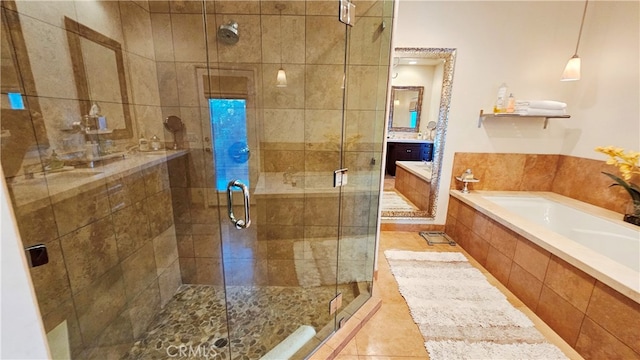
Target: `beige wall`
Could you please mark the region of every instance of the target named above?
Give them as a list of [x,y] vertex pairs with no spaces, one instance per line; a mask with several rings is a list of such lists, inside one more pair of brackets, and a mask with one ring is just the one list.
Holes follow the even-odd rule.
[[[584,2],[577,1],[518,1],[514,2],[492,1],[399,1],[397,26],[394,30],[394,47],[450,47],[458,49],[444,158],[436,224],[444,224],[452,171],[454,152],[545,154],[559,154],[595,159],[605,159],[592,150],[597,146],[615,145],[635,150],[640,149],[640,110],[637,100],[640,96],[639,68],[640,54],[638,2],[616,1],[589,2],[579,51],[583,64],[582,80],[575,82],[560,82],[559,78],[568,58],[574,53]],[[526,119],[487,121],[482,128],[477,127],[479,109],[489,110],[494,103],[497,89],[505,81],[517,99],[552,99],[567,102],[571,119],[551,119],[548,129],[542,129],[542,119]]]

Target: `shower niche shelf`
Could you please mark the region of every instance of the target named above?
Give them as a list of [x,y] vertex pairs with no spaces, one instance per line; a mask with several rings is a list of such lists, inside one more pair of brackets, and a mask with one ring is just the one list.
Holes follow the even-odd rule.
[[544,119],[543,129],[546,129],[548,125],[548,120],[552,118],[570,118],[570,115],[557,115],[553,116],[535,115],[522,115],[514,113],[501,113],[497,114],[491,113],[484,113],[484,110],[480,110],[478,121],[478,128],[481,128],[482,124],[486,119],[499,118],[540,118]]

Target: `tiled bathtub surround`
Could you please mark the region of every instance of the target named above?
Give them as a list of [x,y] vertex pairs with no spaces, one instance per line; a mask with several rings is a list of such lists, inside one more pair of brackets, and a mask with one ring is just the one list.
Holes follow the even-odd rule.
[[396,169],[395,189],[404,195],[421,210],[428,210],[430,188],[430,183],[425,181],[419,177],[399,166]]
[[[640,358],[640,346],[637,328],[625,326],[631,318],[640,323],[640,305],[495,222],[451,197],[446,225],[446,231],[530,307],[535,311],[571,345],[587,358]],[[470,190],[541,191],[550,191],[623,214],[629,200],[628,193],[619,187],[609,187],[613,181],[600,172],[617,173],[617,169],[601,160],[596,160],[563,155],[481,153],[455,153],[451,189],[460,188],[461,184],[453,179],[469,167],[481,182],[469,184]],[[581,287],[569,293],[561,287],[573,288]],[[601,301],[606,297],[611,303]]]
[[[67,321],[72,355],[85,358],[100,357],[106,354],[121,356],[134,339],[143,333],[156,312],[166,304],[181,283],[167,169],[165,163],[97,181],[85,190],[79,189],[74,196],[56,200],[56,197],[44,198],[15,208],[24,247],[44,242],[49,252],[49,264],[30,269],[45,328],[48,332],[63,321]],[[18,186],[11,189],[14,195],[24,189]]]
[[570,345],[587,359],[617,358],[640,359],[640,348],[637,325],[640,321],[640,305],[589,275],[454,197],[451,195],[447,214],[446,232],[553,329]]
[[624,213],[630,200],[627,192],[620,187],[609,188],[612,183],[611,179],[600,172],[619,173],[614,166],[605,164],[605,160],[596,160],[563,155],[495,153],[455,153],[451,183],[451,188],[461,189],[462,184],[454,179],[467,169],[471,169],[480,182],[468,184],[471,190],[538,191],[550,191],[620,213]]

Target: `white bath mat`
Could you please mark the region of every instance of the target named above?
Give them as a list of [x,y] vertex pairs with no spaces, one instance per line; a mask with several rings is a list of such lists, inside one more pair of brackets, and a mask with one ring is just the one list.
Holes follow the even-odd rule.
[[418,326],[425,340],[425,345],[431,360],[468,359],[567,359],[563,352],[545,339],[528,317],[510,304],[503,293],[489,283],[481,272],[470,264],[464,255],[459,253],[418,252],[409,251],[387,250],[385,254],[402,295],[407,303],[414,321]]
[[394,191],[384,191],[382,196],[381,209],[383,211],[415,211],[419,209],[416,206],[412,204],[405,198]]

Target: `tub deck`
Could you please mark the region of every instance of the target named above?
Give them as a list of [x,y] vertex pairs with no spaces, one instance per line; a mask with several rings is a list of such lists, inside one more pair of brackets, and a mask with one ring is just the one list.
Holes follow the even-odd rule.
[[424,162],[420,161],[396,161],[396,165],[404,169],[418,177],[424,181],[430,183],[432,175],[432,163],[430,162],[425,164]]

